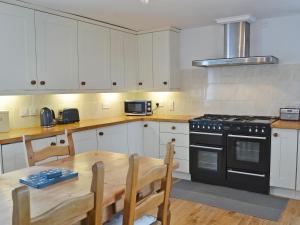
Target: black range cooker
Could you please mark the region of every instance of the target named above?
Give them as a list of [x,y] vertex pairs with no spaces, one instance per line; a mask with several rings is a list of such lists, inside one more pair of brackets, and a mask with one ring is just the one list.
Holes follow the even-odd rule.
[[228,186],[241,189],[268,194],[269,192],[270,168],[271,129],[271,124],[276,118],[272,117],[252,116],[236,116],[222,115],[206,114],[203,116],[189,121],[190,131],[190,171],[192,181],[196,181],[213,184]]

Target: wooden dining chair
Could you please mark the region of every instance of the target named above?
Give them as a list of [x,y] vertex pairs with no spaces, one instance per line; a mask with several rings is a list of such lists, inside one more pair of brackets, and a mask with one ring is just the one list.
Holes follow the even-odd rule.
[[98,162],[93,165],[92,169],[93,175],[91,187],[91,192],[88,194],[68,200],[60,204],[39,216],[31,218],[30,201],[30,194],[28,186],[23,186],[16,188],[12,191],[13,207],[13,212],[12,225],[70,225],[82,220],[81,224],[92,225],[102,225],[102,206],[103,202],[104,182],[104,166],[102,162]]
[[[170,225],[170,200],[169,200],[172,184],[172,178],[174,151],[174,143],[168,143],[167,147],[167,151],[164,162],[164,165],[155,167],[142,176],[139,176],[139,170],[140,158],[135,154],[130,156],[129,163],[129,168],[127,176],[125,195],[123,215],[123,225],[134,225],[134,221],[139,218],[140,218],[148,212],[153,209],[158,209],[158,212],[156,220],[157,221],[151,224],[155,224]],[[160,187],[157,192],[155,188],[150,194],[149,194],[140,199],[137,198],[139,192],[137,191],[160,181]]]
[[48,146],[39,150],[35,151],[33,149],[32,141],[35,140],[42,138],[32,135],[24,135],[23,138],[23,142],[24,142],[27,155],[28,165],[33,167],[36,163],[52,157],[65,156],[74,156],[75,154],[74,144],[71,130],[66,130],[65,133],[66,136],[68,141],[68,145],[61,146],[53,145]]

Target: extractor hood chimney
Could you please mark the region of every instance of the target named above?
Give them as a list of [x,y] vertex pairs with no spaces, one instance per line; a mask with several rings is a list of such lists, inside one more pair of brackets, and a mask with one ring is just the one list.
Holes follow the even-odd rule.
[[273,56],[250,56],[250,23],[254,22],[255,18],[249,15],[242,16],[218,19],[217,23],[224,25],[224,58],[213,59],[197,60],[192,61],[192,66],[203,67],[232,66],[245,65],[275,64],[279,63],[279,59]]

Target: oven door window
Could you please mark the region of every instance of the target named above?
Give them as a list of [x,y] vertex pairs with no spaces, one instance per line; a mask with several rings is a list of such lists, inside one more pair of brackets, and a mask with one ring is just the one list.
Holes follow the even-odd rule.
[[197,156],[198,161],[197,164],[198,169],[203,169],[217,172],[218,170],[218,153],[214,152],[197,151],[198,157]]
[[254,139],[256,138],[236,137],[231,137],[229,136],[227,140],[227,167],[235,169],[242,169],[259,172],[264,172],[269,164],[267,160],[268,151],[267,142],[266,140],[260,138]]
[[259,163],[260,161],[260,143],[258,142],[253,142],[247,141],[237,140],[235,146],[235,154],[236,160],[241,161],[253,163]]

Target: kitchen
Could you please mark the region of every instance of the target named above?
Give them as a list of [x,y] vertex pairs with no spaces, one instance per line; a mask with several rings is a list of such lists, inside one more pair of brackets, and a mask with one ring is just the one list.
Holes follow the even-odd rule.
[[[241,134],[248,136],[249,129],[268,130],[266,138],[270,146],[263,148],[269,151],[265,172],[257,171],[256,175],[264,175],[267,183],[263,192],[270,192],[271,196],[292,198],[274,222],[290,221],[297,225],[297,212],[289,217],[285,215],[300,203],[295,199],[300,199],[299,156],[299,121],[275,121],[280,116],[279,109],[286,107],[300,107],[300,48],[297,43],[300,33],[295,27],[300,21],[299,4],[293,1],[283,6],[279,2],[272,6],[266,5],[266,12],[262,12],[258,3],[246,10],[247,4],[240,3],[229,13],[214,12],[213,5],[209,5],[212,12],[211,16],[199,15],[197,21],[185,15],[177,15],[182,19],[167,23],[164,19],[151,21],[152,15],[148,10],[167,4],[149,0],[148,5],[136,0],[132,5],[145,13],[145,18],[133,22],[130,16],[124,16],[120,20],[103,12],[102,17],[96,13],[80,11],[81,7],[64,6],[49,2],[45,5],[38,1],[23,2],[8,0],[1,3],[0,15],[2,23],[1,60],[0,109],[4,111],[4,130],[0,134],[2,173],[7,174],[27,167],[26,156],[22,140],[23,135],[44,135],[39,140],[35,140],[34,148],[42,148],[51,144],[60,145],[66,144],[65,128],[74,129],[73,137],[76,155],[91,150],[105,150],[128,154],[136,153],[156,158],[164,158],[167,143],[174,139],[176,153],[174,157],[179,163],[179,168],[173,173],[174,177],[189,181],[192,173],[191,162],[197,157],[191,157],[190,151],[195,152],[191,145],[206,144],[210,147],[221,148],[228,153],[227,144],[205,143],[201,140],[193,143],[191,132],[215,133],[207,128],[214,128],[216,122],[198,121],[194,125],[192,120],[207,114],[251,116],[268,116],[263,128],[246,118],[247,130]],[[209,68],[193,66],[192,61],[226,57],[225,49],[230,49],[231,43],[223,45],[225,36],[224,23],[231,20],[240,21],[248,21],[250,25],[250,54],[246,45],[240,56],[274,56],[269,65],[249,65],[210,67]],[[43,106],[53,110],[57,118],[59,110],[66,108],[76,108],[79,112],[80,122],[66,125],[57,125],[48,129],[40,127],[40,110]],[[125,100],[142,100],[151,100],[153,115],[147,116],[125,116],[124,105]],[[273,220],[267,217],[240,211],[235,209],[198,201],[179,202],[173,204],[197,207],[202,204],[217,207],[208,209],[216,215],[219,209],[238,212],[232,216],[226,215],[227,220],[245,215],[256,221]],[[228,155],[224,157],[226,167],[224,171],[226,178],[232,170],[236,172],[253,173],[256,169],[243,168],[237,171],[228,161]],[[203,6],[191,1],[186,7],[201,9]],[[191,130],[199,123],[205,126],[205,130]],[[205,220],[200,209],[194,219]],[[193,217],[187,212],[181,212],[178,217]],[[164,13],[172,12],[179,6],[177,2],[173,7]],[[176,217],[171,220],[171,224],[180,224]],[[128,10],[128,6],[121,4],[119,9]],[[221,125],[225,128],[229,121],[223,120]],[[209,175],[210,181],[204,183],[214,183],[215,179]],[[226,131],[223,137],[236,134]],[[250,134],[255,137],[262,137],[262,133]],[[239,127],[245,125],[238,123],[230,123]],[[250,181],[250,185],[258,186],[255,181]],[[237,179],[231,187],[243,180]],[[173,215],[179,212],[175,207]],[[245,27],[245,37],[248,31]]]

